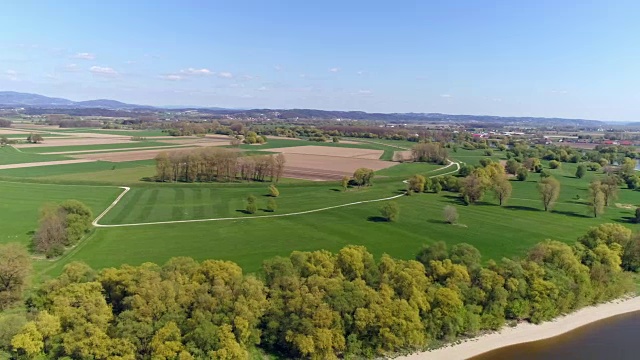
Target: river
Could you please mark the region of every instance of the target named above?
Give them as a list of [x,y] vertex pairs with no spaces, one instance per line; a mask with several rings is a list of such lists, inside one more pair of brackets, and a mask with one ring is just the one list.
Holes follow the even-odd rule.
[[579,359],[583,360],[610,359],[620,360],[633,359],[640,359],[640,344],[635,343],[640,340],[640,311],[616,316],[592,323],[559,336],[544,340],[505,347],[472,358],[472,360],[499,360],[516,359],[520,360],[557,359]]

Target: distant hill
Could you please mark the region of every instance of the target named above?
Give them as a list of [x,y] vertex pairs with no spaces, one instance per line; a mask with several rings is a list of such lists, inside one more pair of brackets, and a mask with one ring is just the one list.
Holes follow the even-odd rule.
[[433,123],[456,124],[465,124],[480,127],[505,126],[513,125],[538,127],[545,126],[580,127],[599,128],[607,122],[594,120],[533,117],[506,117],[487,115],[456,115],[436,113],[371,113],[360,111],[335,111],[311,109],[230,109],[211,107],[171,106],[157,107],[129,104],[113,100],[103,99],[76,102],[67,99],[47,97],[35,94],[6,91],[0,91],[0,108],[12,108],[21,107],[26,108],[25,113],[33,115],[56,113],[84,116],[96,115],[134,117],[142,113],[174,112],[195,111],[204,115],[217,116],[228,116],[242,118],[273,119],[298,121],[311,120],[343,120],[376,121],[397,124],[411,123],[416,124]]
[[115,100],[103,99],[75,102],[71,100],[59,98],[54,98],[36,94],[7,91],[0,91],[0,106],[7,107],[26,107],[49,108],[92,108],[115,109],[127,109],[150,108],[152,107],[124,103]]

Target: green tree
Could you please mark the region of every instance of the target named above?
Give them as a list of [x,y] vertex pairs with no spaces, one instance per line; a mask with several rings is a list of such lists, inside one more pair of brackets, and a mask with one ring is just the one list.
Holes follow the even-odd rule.
[[560,183],[554,177],[548,177],[541,180],[538,184],[538,190],[542,199],[543,205],[545,211],[549,211],[553,206],[559,195],[560,191]]
[[522,166],[517,169],[517,173],[516,173],[518,181],[524,181],[527,179],[528,175],[528,169]]
[[267,203],[267,210],[270,212],[275,212],[277,209],[277,204],[275,199],[274,198],[270,198]]
[[461,194],[467,203],[470,204],[476,203],[478,201],[482,200],[485,192],[489,184],[489,180],[485,177],[478,173],[473,173],[462,180],[461,185]]
[[604,205],[609,206],[612,201],[616,199],[618,195],[619,187],[618,183],[619,179],[616,175],[610,175],[601,181],[600,187],[604,198]]
[[391,202],[386,202],[380,209],[381,216],[387,221],[390,222],[394,222],[398,220],[400,210],[398,204],[393,201],[389,201]]
[[559,169],[561,167],[561,163],[559,161],[555,160],[551,160],[549,163],[549,167],[552,169]]
[[585,164],[579,164],[577,167],[576,172],[575,174],[576,178],[581,179],[586,173],[587,169]]
[[268,189],[269,191],[269,196],[273,197],[277,197],[280,195],[279,191],[275,185],[273,184],[271,184]]
[[520,167],[521,167],[521,165],[517,160],[513,159],[508,159],[505,166],[505,169],[507,173],[515,175]]
[[246,207],[245,209],[247,213],[252,214],[256,213],[257,209],[256,198],[254,195],[249,195],[246,200]]
[[409,178],[408,183],[408,187],[409,191],[412,191],[416,193],[424,192],[426,180],[424,176],[420,175],[414,175]]
[[27,284],[27,279],[31,271],[31,259],[25,247],[16,243],[10,243],[8,244],[0,244],[0,310],[4,309],[21,299]]
[[589,193],[588,202],[589,212],[593,214],[594,217],[598,217],[600,215],[604,212],[605,202],[605,196],[603,191],[601,181],[595,180],[590,183],[589,189]]
[[361,186],[369,186],[372,184],[372,180],[374,176],[374,172],[372,169],[364,168],[360,168],[355,171],[353,175],[353,179],[356,185]]
[[350,181],[349,177],[345,176],[344,176],[341,181],[341,187],[345,192],[348,188],[349,182]]
[[510,182],[505,175],[499,175],[492,178],[492,189],[494,193],[495,198],[499,201],[499,205],[501,206],[507,202],[511,195],[512,191],[512,186]]

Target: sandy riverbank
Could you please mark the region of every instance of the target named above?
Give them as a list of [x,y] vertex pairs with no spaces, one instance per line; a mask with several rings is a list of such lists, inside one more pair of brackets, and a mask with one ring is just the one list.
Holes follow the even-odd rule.
[[467,359],[495,349],[517,344],[541,340],[557,336],[593,322],[617,315],[633,312],[640,311],[640,297],[627,298],[595,306],[590,306],[554,320],[537,325],[526,323],[521,323],[514,327],[507,327],[498,332],[492,333],[468,340],[456,345],[440,348],[432,351],[413,354],[396,358],[400,360],[441,359],[453,360],[458,359]]

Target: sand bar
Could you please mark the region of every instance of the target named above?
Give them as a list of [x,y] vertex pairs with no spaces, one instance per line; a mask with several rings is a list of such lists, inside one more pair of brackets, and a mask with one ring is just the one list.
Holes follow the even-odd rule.
[[640,297],[633,297],[593,306],[586,307],[570,314],[558,318],[554,320],[537,325],[529,323],[521,323],[514,327],[506,327],[499,331],[468,340],[456,345],[440,348],[432,351],[417,353],[396,358],[402,360],[435,359],[467,359],[495,349],[522,343],[537,341],[557,336],[576,329],[585,325],[614,316],[632,312],[640,311]]

